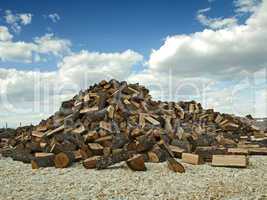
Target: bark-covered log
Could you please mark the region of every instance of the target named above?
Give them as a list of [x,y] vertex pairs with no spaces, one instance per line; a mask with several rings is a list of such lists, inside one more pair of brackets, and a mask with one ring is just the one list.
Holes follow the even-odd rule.
[[121,151],[117,153],[113,153],[112,155],[108,156],[103,156],[98,159],[97,158],[96,164],[96,168],[99,169],[104,169],[109,167],[110,166],[120,162],[125,161],[129,159],[131,156],[133,154],[127,151],[121,150],[123,151]]
[[137,155],[135,155],[131,158],[126,161],[128,167],[134,171],[146,171],[147,169],[145,165],[145,163],[143,155],[139,154]]
[[35,156],[33,160],[31,161],[32,169],[37,169],[41,167],[50,167],[54,166],[54,161],[55,155],[52,153],[37,153],[39,154],[35,154]]

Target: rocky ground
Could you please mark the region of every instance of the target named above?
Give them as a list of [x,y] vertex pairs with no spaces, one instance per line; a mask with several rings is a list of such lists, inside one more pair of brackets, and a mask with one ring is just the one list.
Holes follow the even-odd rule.
[[207,164],[198,166],[189,165],[185,164],[186,168],[186,173],[182,174],[176,174],[168,170],[166,163],[156,164],[147,164],[148,171],[144,172],[133,172],[123,164],[115,166],[110,169],[100,171],[84,169],[82,165],[78,164],[70,168],[62,169],[49,168],[32,170],[30,165],[14,161],[8,158],[0,158],[0,199],[6,200],[11,199],[32,199],[36,200],[51,199],[55,199],[74,200],[78,199],[85,200],[93,199],[110,200],[124,200],[132,199],[141,200],[164,199],[169,200],[184,199],[188,200],[207,199],[213,200],[217,199],[232,200],[267,200],[267,156],[263,157],[250,157],[250,166],[246,169],[224,168],[218,168],[212,167]]

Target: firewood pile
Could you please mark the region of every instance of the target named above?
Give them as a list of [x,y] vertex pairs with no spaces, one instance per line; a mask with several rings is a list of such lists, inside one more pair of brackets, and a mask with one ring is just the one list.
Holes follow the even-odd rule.
[[47,119],[42,121],[36,126],[21,127],[9,134],[0,134],[0,151],[3,156],[27,163],[31,163],[33,169],[44,167],[52,167],[63,168],[71,166],[75,162],[81,162],[86,169],[105,169],[117,163],[125,161],[128,167],[136,171],[143,171],[147,169],[145,163],[150,162],[158,163],[166,161],[169,169],[176,172],[185,172],[185,167],[174,158],[182,158],[183,163],[200,164],[211,161],[213,166],[247,167],[247,155],[267,155],[267,134],[254,125],[252,116],[240,117],[216,112],[212,109],[203,109],[201,105],[195,101],[185,102],[168,102],[154,101],[145,87],[138,84],[129,84],[112,80],[108,82],[103,80],[99,83],[80,93],[68,101],[63,102],[58,112]]

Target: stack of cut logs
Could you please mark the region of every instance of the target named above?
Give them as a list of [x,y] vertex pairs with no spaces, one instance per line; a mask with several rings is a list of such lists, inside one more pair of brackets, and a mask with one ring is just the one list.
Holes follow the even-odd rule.
[[145,162],[162,162],[167,161],[168,168],[176,172],[185,172],[184,166],[174,158],[182,158],[183,163],[198,164],[212,161],[213,166],[247,167],[247,155],[267,155],[267,134],[255,126],[251,116],[241,117],[215,112],[211,109],[204,110],[201,105],[195,101],[187,102],[169,102],[153,101],[147,89],[143,86],[110,80],[109,82],[103,81],[78,94],[68,101],[63,102],[58,112],[46,120],[42,120],[37,126],[21,127],[12,132],[0,135],[0,149],[2,156],[11,157],[15,160],[31,163],[33,169],[54,166],[58,168],[70,167],[73,162],[81,162],[85,168],[105,169],[112,165],[125,161],[128,167],[136,171],[142,171],[146,170]]

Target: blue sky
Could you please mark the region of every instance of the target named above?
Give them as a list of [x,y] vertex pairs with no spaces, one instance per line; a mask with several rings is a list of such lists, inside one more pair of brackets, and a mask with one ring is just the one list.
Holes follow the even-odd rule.
[[267,46],[267,0],[159,0],[155,1],[149,0],[142,1],[120,0],[61,1],[57,0],[38,1],[34,0],[5,0],[0,3],[0,111],[0,125],[6,121],[13,126],[17,126],[20,121],[24,124],[37,123],[43,118],[47,117],[57,110],[61,101],[69,99],[80,90],[103,79],[109,79],[114,78],[131,82],[138,82],[147,86],[154,98],[165,100],[195,100],[200,102],[206,107],[220,111],[241,115],[252,114],[259,117],[267,115]]

